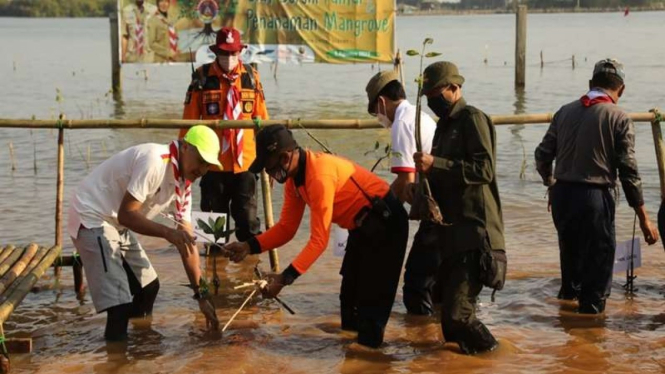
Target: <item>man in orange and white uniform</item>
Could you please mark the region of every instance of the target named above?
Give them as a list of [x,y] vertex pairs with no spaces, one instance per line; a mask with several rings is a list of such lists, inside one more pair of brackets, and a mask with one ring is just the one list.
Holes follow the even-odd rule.
[[346,159],[333,155],[304,150],[299,147],[289,130],[282,126],[270,126],[257,133],[257,158],[249,169],[254,173],[264,169],[276,182],[285,184],[284,201],[279,222],[264,233],[243,242],[229,243],[222,252],[236,262],[243,260],[248,254],[258,254],[284,245],[294,237],[302,220],[306,205],[310,208],[310,237],[308,243],[285,270],[280,274],[268,275],[269,284],[264,290],[264,296],[273,297],[311,267],[327,247],[332,223],[349,230],[346,252],[341,269],[342,281],[340,294],[342,329],[358,331],[358,343],[377,348],[383,341],[384,331],[394,302],[408,237],[408,219],[405,209],[390,189],[388,183],[369,171]]
[[[216,43],[209,48],[218,56],[214,62],[200,66],[192,76],[192,81],[187,92],[184,108],[183,119],[247,120],[258,118],[268,120],[268,114],[258,72],[250,66],[242,63],[239,59],[239,54],[246,46],[241,43],[240,35],[237,29],[224,27],[217,32]],[[237,239],[243,241],[259,233],[260,223],[257,217],[256,186],[256,175],[247,171],[255,158],[254,129],[227,129],[215,130],[219,138],[221,151],[219,160],[223,167],[214,167],[201,179],[201,210],[205,212],[228,213],[234,218]],[[180,133],[182,137],[187,130],[183,129]]]

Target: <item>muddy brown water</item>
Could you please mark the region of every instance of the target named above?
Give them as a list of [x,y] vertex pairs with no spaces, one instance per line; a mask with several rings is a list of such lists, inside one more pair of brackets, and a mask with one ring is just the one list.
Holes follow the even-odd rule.
[[[11,356],[14,373],[395,373],[484,372],[511,373],[662,372],[665,367],[665,315],[663,311],[663,269],[665,258],[662,244],[642,248],[643,266],[636,271],[637,296],[628,300],[623,293],[624,274],[617,274],[605,317],[576,316],[575,304],[555,300],[559,285],[557,241],[540,182],[533,166],[532,152],[546,131],[546,125],[499,127],[498,132],[498,178],[504,213],[509,264],[508,283],[493,304],[485,290],[481,295],[479,315],[502,344],[496,352],[472,357],[461,356],[455,346],[443,343],[437,318],[407,317],[399,291],[387,329],[385,347],[370,351],[354,344],[354,334],[341,332],[337,314],[340,260],[327,250],[307,274],[282,292],[282,297],[298,314],[290,316],[274,302],[254,298],[223,336],[207,334],[190,291],[181,285],[187,281],[176,251],[161,240],[143,239],[162,284],[151,323],[133,323],[127,345],[108,345],[103,342],[104,315],[95,315],[89,295],[76,299],[70,268],[57,281],[49,275],[39,282],[42,291],[28,296],[5,326],[8,336],[31,336],[35,342],[33,354]],[[665,51],[657,47],[665,30],[661,12],[623,14],[530,14],[527,47],[527,89],[523,92],[513,91],[514,19],[513,15],[398,17],[398,45],[402,50],[418,47],[425,36],[436,39],[431,49],[458,63],[467,80],[464,89],[468,101],[493,114],[551,112],[584,93],[594,61],[611,55],[626,63],[627,89],[621,104],[629,111],[642,112],[665,103],[660,83],[665,66]],[[108,20],[10,19],[0,19],[0,44],[8,47],[0,57],[0,118],[51,118],[63,111],[70,118],[179,118],[189,75],[189,65],[153,67],[124,66],[124,101],[115,104],[106,94],[110,85]],[[0,129],[0,191],[0,243],[52,242],[54,232],[55,158],[56,131]],[[378,67],[367,65],[326,65],[280,66],[276,81],[268,65],[260,67],[270,111],[275,118],[365,118],[364,85]],[[141,141],[168,142],[176,133],[156,130],[82,130],[66,132],[66,197],[89,170],[111,154]],[[366,153],[378,139],[383,145],[390,139],[386,131],[314,131],[339,153],[370,167],[376,155]],[[217,265],[223,286],[215,299],[220,320],[225,324],[249,292],[232,290],[233,286],[251,280],[253,262],[237,266],[220,261]],[[649,125],[637,125],[637,153],[648,211],[654,220],[659,201],[658,175]],[[624,241],[632,236],[633,215],[622,196],[617,211],[617,240]],[[297,254],[309,235],[307,216],[295,240],[279,252],[283,267]],[[412,82],[417,72],[417,60],[406,59],[406,82]],[[13,143],[18,170],[10,171],[8,142]],[[281,210],[281,188],[273,193],[275,214]],[[302,132],[295,133],[300,143],[317,148]],[[542,71],[538,64],[541,49],[547,63]],[[578,65],[573,71],[568,60],[575,53]],[[378,172],[388,180],[392,178],[384,166]],[[526,156],[525,179],[518,178]],[[262,255],[261,266],[267,270],[268,256]],[[415,88],[409,83],[407,93],[413,99]],[[73,249],[69,240],[65,241],[66,253]],[[63,100],[55,101],[57,87]],[[212,265],[205,264],[209,276]]]

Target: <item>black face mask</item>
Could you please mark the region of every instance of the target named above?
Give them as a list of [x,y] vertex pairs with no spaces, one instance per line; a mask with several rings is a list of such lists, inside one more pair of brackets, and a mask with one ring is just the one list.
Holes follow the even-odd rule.
[[428,107],[440,118],[445,118],[449,115],[452,108],[453,104],[444,98],[443,95],[438,95],[434,97],[427,97],[427,103]]
[[284,184],[288,178],[288,171],[290,168],[292,161],[293,157],[293,153],[292,152],[288,164],[286,168],[281,165],[281,163],[278,163],[276,167],[277,170],[268,172],[272,177],[274,180],[281,184]]

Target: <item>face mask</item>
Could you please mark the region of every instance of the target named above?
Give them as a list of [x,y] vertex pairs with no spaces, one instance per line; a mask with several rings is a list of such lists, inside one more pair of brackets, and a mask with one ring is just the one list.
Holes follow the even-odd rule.
[[273,176],[272,174],[272,178],[280,184],[284,184],[288,178],[288,171],[290,168],[292,161],[293,157],[293,153],[291,153],[291,158],[290,156],[289,162],[286,168],[281,165],[281,162],[277,167],[277,172],[276,170]]
[[444,98],[443,95],[438,95],[434,97],[428,97],[427,102],[428,107],[440,118],[446,118],[449,114],[453,104]]
[[233,55],[224,56],[226,55],[221,55],[219,56],[218,57],[218,61],[222,69],[226,72],[230,72],[234,69],[235,69],[239,62],[239,56],[237,55],[233,56]]
[[380,100],[377,104],[377,110],[378,108],[377,117],[378,120],[384,128],[388,128],[392,125],[392,121],[388,118],[387,113],[385,109],[385,104],[383,105],[384,109],[384,113],[381,113],[380,108],[381,101]]

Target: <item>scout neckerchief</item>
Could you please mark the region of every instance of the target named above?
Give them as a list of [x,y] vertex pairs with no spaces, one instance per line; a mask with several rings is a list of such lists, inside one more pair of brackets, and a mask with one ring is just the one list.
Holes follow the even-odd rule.
[[614,103],[613,99],[608,95],[604,92],[597,90],[590,90],[588,93],[580,98],[581,103],[586,107],[589,107],[599,103]]
[[[227,73],[222,70],[222,77],[226,79],[229,83],[229,88],[227,92],[226,105],[223,118],[225,120],[235,120],[239,119],[242,110],[241,107],[241,93],[235,83],[239,76],[238,69],[234,69],[237,73]],[[224,129],[223,132],[222,153],[226,152],[234,140],[233,136],[235,131],[235,141],[237,150],[235,155],[238,163],[242,168],[243,164],[243,136],[244,130],[242,129],[233,130],[229,129]],[[242,66],[242,62],[240,60],[237,67]]]
[[190,202],[191,196],[191,182],[180,175],[179,166],[179,145],[178,141],[173,141],[169,147],[169,155],[164,155],[163,157],[168,157],[173,168],[173,172],[176,183],[175,186],[175,202],[176,208],[175,217],[178,221],[182,221],[185,209]]
[[134,38],[136,46],[136,51],[139,56],[143,55],[144,51],[144,33],[143,20],[141,16],[141,12],[139,8],[135,6],[135,14],[136,22],[134,28],[135,33]]
[[166,13],[162,13],[158,10],[156,14],[159,19],[166,25],[168,29],[169,43],[169,47],[172,54],[175,57],[177,53],[177,45],[178,37],[175,28],[173,24],[169,23],[168,19],[168,15]]

